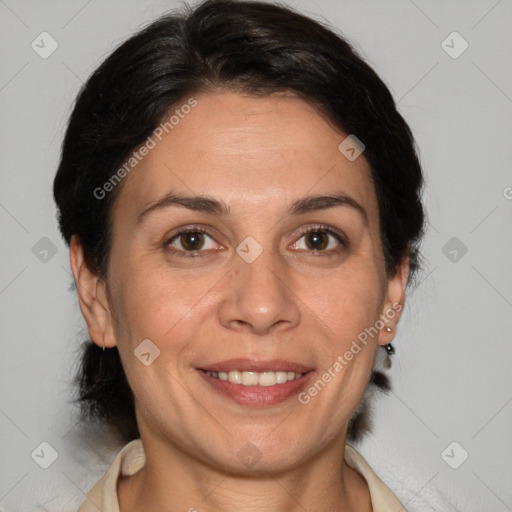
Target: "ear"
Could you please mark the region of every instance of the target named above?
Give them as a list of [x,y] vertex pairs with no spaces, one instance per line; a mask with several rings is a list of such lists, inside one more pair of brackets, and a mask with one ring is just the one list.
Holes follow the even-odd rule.
[[[387,279],[387,293],[382,308],[380,318],[384,324],[383,328],[379,330],[378,345],[384,345],[391,342],[395,336],[397,325],[404,307],[405,297],[405,291],[410,269],[409,264],[409,257],[405,256],[401,261],[395,274]],[[386,332],[386,327],[389,327],[393,330],[390,332]]]
[[112,327],[112,321],[106,293],[106,283],[89,269],[84,259],[82,246],[77,236],[73,235],[70,242],[70,265],[74,278],[78,294],[80,308],[88,327],[90,339],[98,346],[112,348],[116,343]]

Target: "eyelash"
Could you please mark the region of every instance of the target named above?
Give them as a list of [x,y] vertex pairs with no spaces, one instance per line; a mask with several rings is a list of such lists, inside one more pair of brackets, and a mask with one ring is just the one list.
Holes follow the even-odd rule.
[[[298,240],[306,234],[314,232],[322,233],[331,235],[341,244],[342,248],[326,250],[306,250],[300,251],[315,256],[332,256],[340,252],[344,249],[348,248],[348,243],[344,234],[336,229],[324,224],[318,224],[318,225],[301,228],[299,232],[301,235]],[[203,250],[185,251],[173,248],[169,248],[169,245],[183,234],[194,233],[202,233],[214,238],[213,234],[207,229],[201,226],[190,226],[176,233],[164,243],[164,248],[172,253],[184,258],[197,257],[204,257],[208,251]]]

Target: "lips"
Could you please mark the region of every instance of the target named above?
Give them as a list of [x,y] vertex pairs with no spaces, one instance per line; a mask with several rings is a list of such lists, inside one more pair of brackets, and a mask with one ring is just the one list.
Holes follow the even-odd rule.
[[197,368],[204,371],[219,372],[241,371],[251,372],[278,371],[293,372],[303,374],[313,370],[314,369],[296,362],[279,359],[267,360],[268,361],[243,358],[237,358],[214,363],[199,367]]
[[[265,408],[280,404],[291,399],[307,387],[315,379],[316,373],[314,370],[306,372],[299,377],[284,383],[278,383],[269,386],[255,385],[245,385],[238,383],[233,383],[228,380],[222,380],[211,375],[200,369],[196,369],[197,373],[202,380],[219,396],[227,398],[239,405],[254,408]],[[293,364],[300,369],[307,368],[297,364],[288,362],[289,364]]]

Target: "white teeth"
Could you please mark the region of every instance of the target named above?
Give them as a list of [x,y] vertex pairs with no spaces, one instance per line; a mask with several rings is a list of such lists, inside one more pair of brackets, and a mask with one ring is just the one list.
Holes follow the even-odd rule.
[[[288,378],[288,373],[286,372],[277,371],[275,375],[276,375],[276,383],[281,384],[287,382]],[[294,372],[289,372],[292,373]]]
[[[247,386],[254,386],[258,385],[258,380],[259,380],[257,372],[253,372],[243,371],[245,372],[241,372],[242,381],[242,385]],[[228,378],[229,380],[229,375]]]
[[237,371],[230,371],[227,375],[227,380],[228,380],[233,383],[238,384],[242,384],[242,376],[241,372]]
[[300,378],[304,374],[292,372],[275,371],[259,372],[243,371],[217,372],[205,371],[206,374],[210,376],[221,380],[228,381],[234,384],[239,384],[247,386],[271,386],[277,384],[283,384],[288,381]]

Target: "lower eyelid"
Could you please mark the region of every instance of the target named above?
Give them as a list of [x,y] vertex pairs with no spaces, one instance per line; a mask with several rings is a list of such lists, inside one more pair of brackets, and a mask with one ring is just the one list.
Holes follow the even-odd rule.
[[171,245],[175,241],[177,240],[183,235],[191,233],[200,233],[209,238],[210,238],[213,243],[218,245],[213,236],[205,231],[197,229],[195,230],[186,230],[176,233],[172,237],[168,238],[164,245],[165,249],[170,246],[175,252],[193,254],[204,253],[214,249],[203,249],[188,251],[182,249],[178,249]]
[[[344,248],[348,247],[348,244],[343,236],[332,230],[327,227],[313,227],[301,232],[299,238],[292,244],[294,245],[307,235],[314,232],[320,232],[328,235],[336,240],[342,248],[338,248],[326,250],[302,249],[301,251],[317,255],[323,254],[328,255],[341,251]],[[168,238],[164,245],[166,249],[170,246],[170,251],[176,253],[180,253],[181,256],[190,257],[202,256],[215,249],[201,249],[189,251],[176,248],[170,245],[182,235],[190,233],[201,233],[212,240],[212,242],[218,245],[213,235],[201,228],[191,229],[190,228],[179,232]]]
[[[326,230],[323,231],[319,230],[318,232],[321,232],[335,239],[338,244],[335,248],[319,250],[309,249],[301,249],[302,251],[315,254],[324,254],[328,255],[341,250],[347,247],[347,244],[343,238],[339,235],[337,233]],[[317,232],[317,231],[313,230],[302,234],[300,238],[292,245],[298,244],[305,236],[313,232]]]

